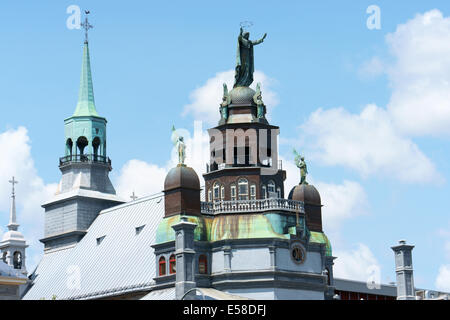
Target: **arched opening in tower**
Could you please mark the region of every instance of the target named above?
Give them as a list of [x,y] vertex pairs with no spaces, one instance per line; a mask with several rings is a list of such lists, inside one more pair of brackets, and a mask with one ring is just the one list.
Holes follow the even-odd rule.
[[67,139],[66,144],[66,156],[70,156],[71,158],[72,154],[73,143],[72,139],[68,138],[70,139]]
[[13,263],[14,269],[21,269],[22,267],[22,260],[21,253],[17,251],[16,251],[13,256]]
[[88,141],[86,137],[82,136],[77,139],[77,147],[79,151],[80,159],[81,160],[83,161],[84,157],[85,158],[84,154],[84,150],[87,145],[88,145]]
[[92,142],[93,152],[94,157],[94,161],[98,161],[99,148],[101,143],[100,139],[99,137],[95,137]]

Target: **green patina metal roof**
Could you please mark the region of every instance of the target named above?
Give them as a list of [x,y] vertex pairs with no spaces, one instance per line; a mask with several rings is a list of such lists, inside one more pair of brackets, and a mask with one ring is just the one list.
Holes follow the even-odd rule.
[[[175,232],[171,227],[179,222],[180,222],[180,215],[171,216],[163,218],[158,227],[156,233],[156,244],[163,243],[175,240]],[[194,231],[194,239],[198,241],[209,241],[209,233],[210,229],[211,219],[195,216],[186,216],[190,222],[198,224]]]
[[325,233],[321,232],[315,232],[311,231],[310,234],[310,242],[318,243],[322,243],[325,244],[326,251],[326,255],[328,256],[332,256],[332,249],[331,244]]
[[[295,234],[295,227],[286,227],[292,224],[292,218],[295,222],[295,217],[274,213],[268,214],[219,215],[212,218],[207,217],[187,216],[189,222],[195,223],[198,225],[194,232],[194,239],[198,241],[208,241],[213,242],[223,240],[235,239],[270,238],[289,239],[291,234]],[[157,230],[156,239],[157,244],[163,243],[175,240],[175,233],[171,226],[181,221],[179,215],[164,218],[160,223]],[[310,231],[310,242],[314,243],[325,244],[326,252],[326,256],[332,256],[331,242],[323,232],[316,232]],[[282,233],[285,229],[287,233]]]
[[93,87],[91,72],[89,50],[88,44],[89,43],[85,42],[83,52],[82,67],[80,83],[78,102],[73,117],[88,116],[94,116],[99,117],[95,107]]

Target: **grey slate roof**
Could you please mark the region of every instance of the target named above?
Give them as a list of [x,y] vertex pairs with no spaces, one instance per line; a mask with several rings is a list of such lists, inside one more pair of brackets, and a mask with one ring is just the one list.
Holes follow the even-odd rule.
[[176,295],[175,292],[175,287],[170,287],[172,288],[168,288],[157,290],[152,291],[140,299],[141,300],[175,300]]
[[[83,239],[74,247],[67,249],[45,254],[32,276],[34,280],[34,284],[22,299],[51,299],[54,294],[57,299],[87,299],[111,296],[127,292],[139,290],[150,290],[155,276],[155,259],[151,245],[155,243],[157,227],[164,214],[164,208],[163,193],[128,202],[102,211],[92,224]],[[137,234],[136,227],[146,226]],[[79,287],[77,283],[77,274],[79,274]]]

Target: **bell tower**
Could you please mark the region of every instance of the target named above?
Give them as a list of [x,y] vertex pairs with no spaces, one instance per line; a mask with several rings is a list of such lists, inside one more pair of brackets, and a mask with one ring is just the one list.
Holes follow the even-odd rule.
[[28,246],[22,233],[18,231],[19,225],[16,218],[15,189],[15,185],[19,182],[13,177],[9,182],[12,184],[12,188],[9,223],[7,224],[8,230],[4,235],[0,243],[0,248],[3,262],[4,262],[13,268],[19,270],[26,275],[27,273],[25,262],[25,250]]
[[94,97],[87,32],[93,26],[88,23],[87,15],[85,21],[81,24],[86,31],[83,52],[81,76],[78,100],[75,111],[71,117],[65,119],[65,155],[59,159],[59,166],[62,176],[59,186],[54,198],[43,205],[45,209],[45,231],[44,238],[40,240],[45,244],[45,251],[62,248],[74,245],[82,238],[93,221],[101,210],[124,202],[118,197],[109,177],[109,173],[112,169],[111,161],[106,152],[106,118],[99,116],[96,109]]

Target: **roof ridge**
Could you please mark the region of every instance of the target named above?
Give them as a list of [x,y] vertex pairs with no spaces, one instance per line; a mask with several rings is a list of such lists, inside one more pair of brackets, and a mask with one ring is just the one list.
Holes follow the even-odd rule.
[[101,211],[100,211],[99,215],[108,213],[112,211],[115,211],[122,208],[139,203],[156,199],[157,198],[163,197],[163,192],[158,192],[160,193],[157,193],[139,198],[137,200],[129,201],[119,205],[105,209]]

